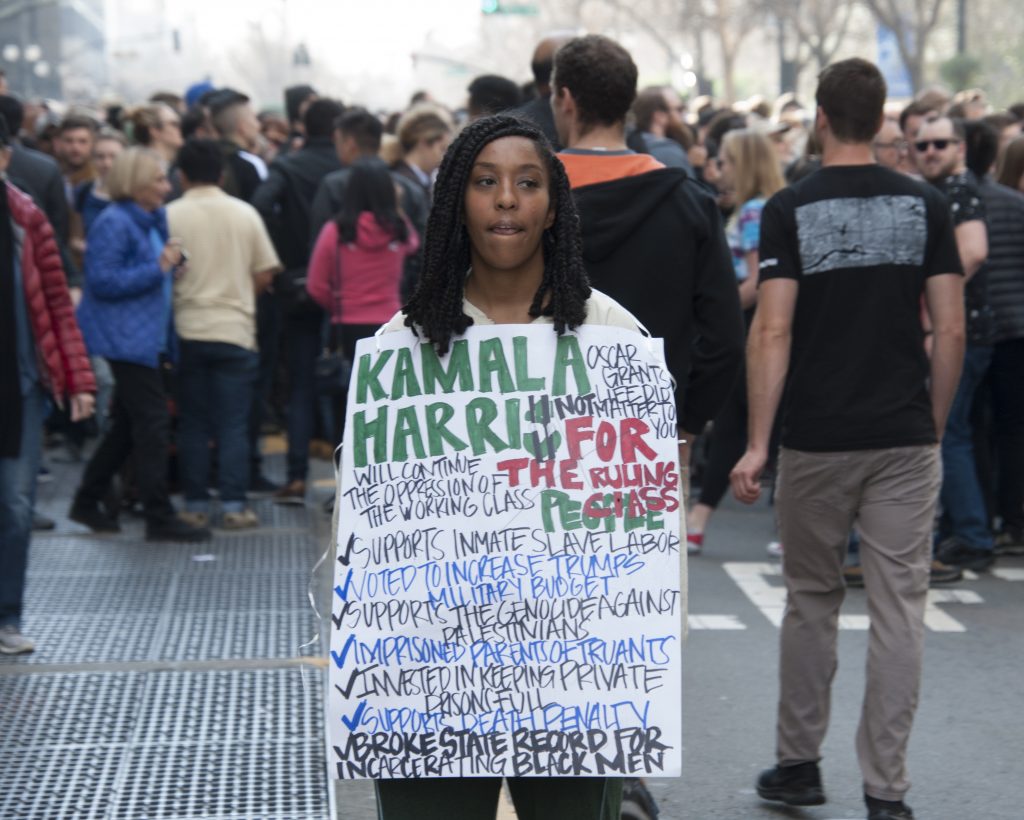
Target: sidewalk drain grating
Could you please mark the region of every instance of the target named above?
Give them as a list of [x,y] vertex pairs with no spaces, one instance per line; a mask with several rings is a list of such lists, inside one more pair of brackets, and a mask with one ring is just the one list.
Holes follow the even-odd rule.
[[136,674],[83,673],[64,675],[50,675],[0,676],[0,747],[5,767],[27,747],[103,746],[126,743],[131,737],[133,723],[142,698],[143,678]]
[[22,820],[105,820],[110,814],[116,775],[128,749],[121,747],[105,747],[96,745],[60,750],[37,748],[4,753],[4,764],[0,768],[0,817]]
[[111,817],[121,820],[162,820],[192,818],[208,820],[252,820],[259,818],[294,820],[328,817],[328,798],[323,744],[319,742],[274,743],[265,741],[251,744],[223,744],[139,747],[133,750],[127,765],[122,789]]
[[21,630],[36,642],[36,651],[26,655],[0,655],[0,665],[29,664],[61,664],[141,661],[150,659],[153,653],[153,642],[161,616],[147,613],[126,615],[89,614],[82,616],[53,614],[53,609],[44,615],[29,596],[28,603]]
[[177,614],[227,610],[235,611],[270,610],[276,611],[301,608],[307,603],[307,591],[311,578],[310,572],[266,572],[241,574],[234,572],[213,569],[206,573],[183,574],[179,579],[175,596],[169,608],[172,613]]
[[293,742],[312,742],[319,737],[323,722],[322,693],[324,678],[321,672],[309,670],[304,673],[297,669],[279,670],[241,670],[206,672],[167,672],[149,673],[133,740],[136,745],[159,746],[204,743],[233,744],[241,742],[266,743]]
[[261,612],[240,612],[224,611],[172,616],[159,651],[159,660],[187,661],[229,659],[295,658],[304,655],[327,655],[318,643],[304,650],[299,648],[319,634],[320,627],[311,609],[301,610]]

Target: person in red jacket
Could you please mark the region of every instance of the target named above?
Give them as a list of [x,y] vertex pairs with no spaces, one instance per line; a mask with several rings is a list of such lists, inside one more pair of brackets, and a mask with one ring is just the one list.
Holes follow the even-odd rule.
[[[332,324],[334,346],[352,354],[359,339],[371,336],[398,311],[400,305],[399,286],[406,257],[419,249],[419,236],[399,206],[395,184],[386,165],[377,158],[356,160],[351,167],[341,211],[321,229],[311,257],[306,284],[308,292],[328,312]],[[344,405],[335,424],[340,428],[344,422]]]
[[[21,616],[37,474],[39,465],[45,393],[49,393],[60,407],[69,402],[73,422],[90,416],[94,408],[95,381],[76,321],[53,229],[31,198],[3,178],[0,187],[0,598],[0,654],[17,654],[34,650],[33,642],[21,634]],[[10,158],[10,134],[0,118],[0,177],[4,177]]]

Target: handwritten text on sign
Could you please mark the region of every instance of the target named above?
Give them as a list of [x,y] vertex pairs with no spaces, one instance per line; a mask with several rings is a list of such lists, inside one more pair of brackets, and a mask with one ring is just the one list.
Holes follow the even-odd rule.
[[549,326],[471,327],[443,359],[407,330],[360,342],[356,352],[343,455],[331,646],[329,717],[335,775],[342,779],[474,776],[671,775],[680,773],[679,501],[675,411],[671,384],[660,358],[660,344],[623,329],[591,326],[558,338]]

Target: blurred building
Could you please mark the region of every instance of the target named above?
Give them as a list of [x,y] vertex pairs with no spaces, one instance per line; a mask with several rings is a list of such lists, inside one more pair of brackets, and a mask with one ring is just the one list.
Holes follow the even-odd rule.
[[0,4],[0,66],[6,74],[10,90],[25,97],[42,97],[80,101],[93,99],[106,82],[105,50],[106,46],[104,0],[6,0]]

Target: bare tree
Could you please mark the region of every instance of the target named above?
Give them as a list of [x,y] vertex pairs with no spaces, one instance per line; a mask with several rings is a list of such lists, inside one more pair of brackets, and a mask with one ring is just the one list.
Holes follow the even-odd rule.
[[698,57],[697,68],[703,74],[703,36],[708,33],[717,43],[722,63],[723,97],[732,102],[735,98],[735,67],[744,41],[764,20],[760,0],[652,0],[573,0],[569,9],[577,20],[582,19],[585,7],[602,6],[614,12],[625,28],[640,31],[663,50],[668,65],[677,65],[686,51],[683,43],[692,42]]
[[850,28],[850,21],[856,6],[848,0],[764,0],[766,12],[775,18],[794,35],[796,43],[795,59],[798,72],[812,60],[818,72],[831,63],[842,46]]
[[929,39],[940,22],[942,9],[946,0],[865,0],[865,4],[879,23],[893,31],[899,52],[908,71],[913,89],[917,92],[922,87],[924,74],[924,59]]

